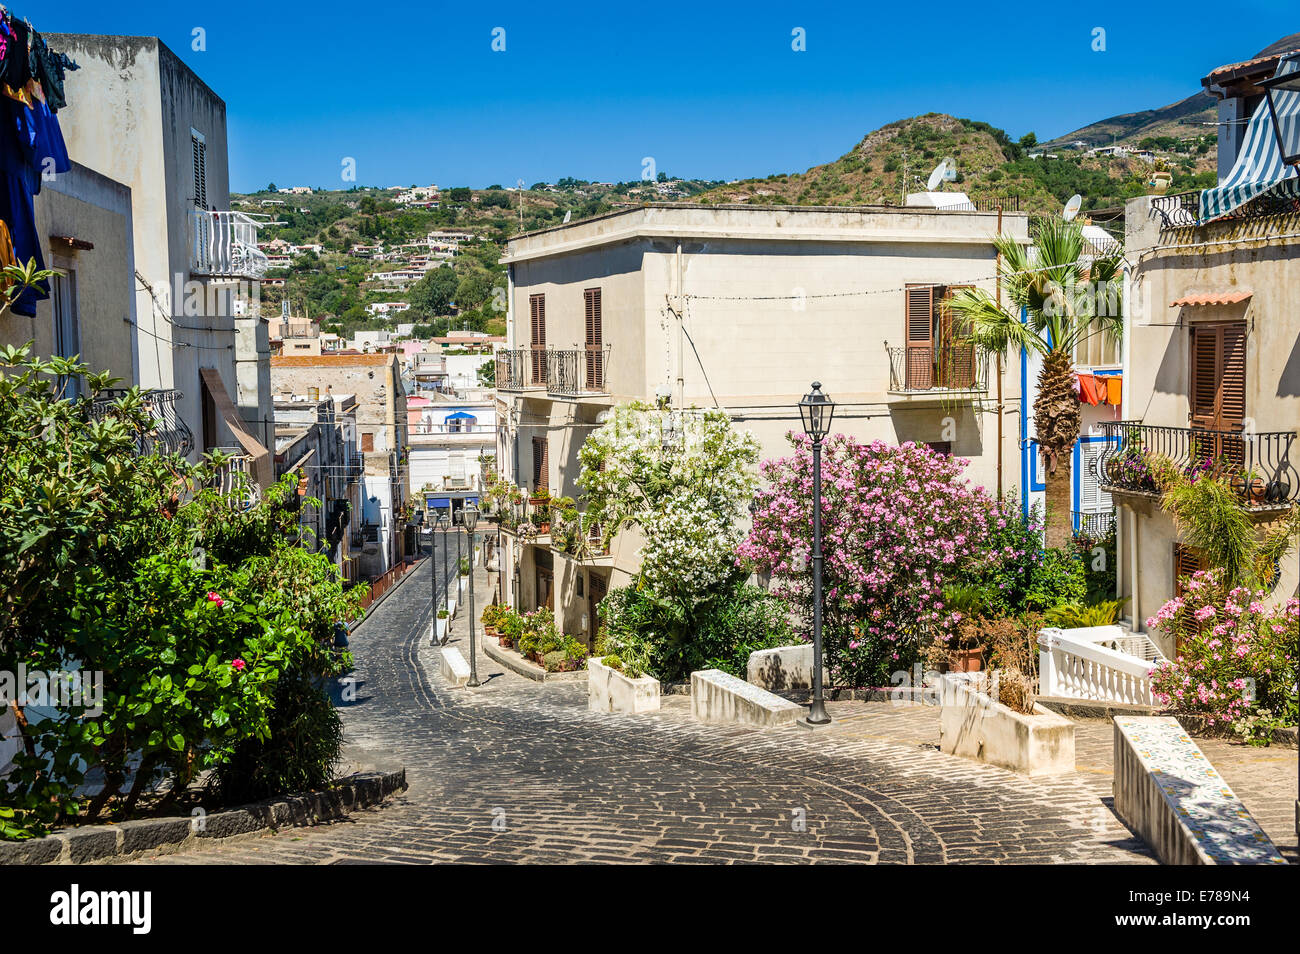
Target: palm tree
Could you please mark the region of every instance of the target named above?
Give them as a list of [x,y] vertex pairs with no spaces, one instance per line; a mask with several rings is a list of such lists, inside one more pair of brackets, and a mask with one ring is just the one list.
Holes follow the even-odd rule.
[[1079,433],[1081,418],[1074,382],[1074,354],[1077,345],[1096,334],[1109,333],[1117,339],[1122,335],[1121,254],[1094,257],[1078,223],[1053,217],[1036,222],[1033,247],[1026,247],[1009,235],[1000,235],[993,241],[999,254],[999,277],[1012,307],[1001,305],[981,289],[963,289],[950,300],[953,313],[966,324],[973,343],[997,354],[1024,349],[1039,354],[1043,358],[1034,405],[1034,425],[1046,476],[1046,544],[1050,547],[1064,546],[1071,538],[1071,454]]

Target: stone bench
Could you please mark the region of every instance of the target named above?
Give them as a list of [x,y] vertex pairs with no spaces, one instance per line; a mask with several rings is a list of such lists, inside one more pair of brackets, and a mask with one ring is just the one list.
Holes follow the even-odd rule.
[[1176,719],[1169,717],[1114,717],[1114,807],[1121,819],[1141,836],[1164,864],[1281,864],[1285,862],[1264,832]]
[[692,672],[691,681],[692,715],[700,721],[737,723],[764,727],[792,723],[805,714],[804,707],[717,669]]
[[454,687],[465,687],[470,679],[470,667],[458,648],[449,646],[441,648],[440,659],[440,671],[443,677]]

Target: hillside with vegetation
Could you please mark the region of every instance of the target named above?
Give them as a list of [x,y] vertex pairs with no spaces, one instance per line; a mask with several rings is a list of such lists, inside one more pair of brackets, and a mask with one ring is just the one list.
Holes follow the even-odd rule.
[[[263,285],[262,314],[279,314],[282,300],[289,299],[291,314],[320,320],[322,329],[347,336],[359,329],[392,328],[399,323],[415,323],[417,335],[445,334],[453,328],[504,334],[504,308],[505,268],[499,263],[509,236],[562,224],[567,213],[573,221],[649,201],[688,201],[717,182],[673,179],[661,172],[655,180],[603,184],[567,177],[555,183],[536,183],[526,189],[507,189],[497,184],[481,190],[459,187],[441,190],[437,209],[396,202],[400,190],[358,186],[345,190],[314,189],[309,195],[280,193],[275,183],[254,193],[232,195],[232,206],[265,221],[258,238],[263,244],[279,239],[293,245],[321,245],[321,251],[296,254],[288,268],[270,270],[267,279],[284,279],[285,285]],[[432,231],[457,231],[474,235],[473,241],[461,243],[456,257],[401,292],[372,280],[371,275],[403,266],[349,254],[355,246],[395,246],[420,241]],[[391,318],[369,316],[367,303],[408,301],[412,308]]]
[[[1044,154],[1033,133],[1013,141],[1005,131],[981,122],[932,113],[891,123],[871,133],[840,158],[802,172],[733,182],[704,193],[701,202],[785,205],[902,205],[908,192],[923,191],[928,174],[945,158],[956,168],[956,180],[942,186],[947,190],[964,192],[981,205],[1014,196],[1023,212],[1054,214],[1073,193],[1084,196],[1084,210],[1110,209],[1146,192],[1153,162],[1133,156],[1091,156],[1081,151]],[[1174,172],[1171,192],[1199,188],[1213,183],[1213,152],[1208,142],[1189,143],[1185,151],[1159,150],[1156,156]]]

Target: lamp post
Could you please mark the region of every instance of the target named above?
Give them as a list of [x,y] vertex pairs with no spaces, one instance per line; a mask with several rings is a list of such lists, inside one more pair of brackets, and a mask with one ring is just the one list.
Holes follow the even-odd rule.
[[820,382],[812,382],[812,392],[804,396],[799,405],[804,430],[812,443],[813,467],[813,550],[812,554],[814,654],[813,659],[813,696],[806,723],[811,726],[827,725],[831,720],[824,707],[823,693],[822,632],[822,570],[823,566],[821,516],[821,445],[829,430],[834,410],[834,402],[822,392]]
[[474,533],[479,514],[478,508],[470,504],[462,510],[462,523],[466,530],[470,567],[468,592],[469,606],[468,620],[470,639],[469,653],[470,671],[470,678],[467,684],[470,687],[478,687],[480,682],[477,676],[476,659],[475,616],[473,574]]
[[[447,515],[440,510],[433,522],[434,529],[443,539],[443,573],[446,571],[447,550],[445,532],[449,522]],[[441,584],[443,598],[441,607],[445,610],[449,609],[447,587],[447,583],[444,577]],[[435,576],[435,590],[438,585],[437,579],[438,565],[436,557],[437,549],[437,540],[435,536],[434,543],[435,560],[434,564]],[[448,618],[441,643],[445,644],[451,620]],[[435,595],[435,621],[437,617],[438,608]]]

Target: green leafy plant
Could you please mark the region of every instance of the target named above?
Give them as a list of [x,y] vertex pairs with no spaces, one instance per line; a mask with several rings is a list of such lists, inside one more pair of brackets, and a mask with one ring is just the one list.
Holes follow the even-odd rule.
[[1129,602],[1128,598],[1117,600],[1105,600],[1090,604],[1078,602],[1063,603],[1049,608],[1043,612],[1045,622],[1052,626],[1063,628],[1077,628],[1113,625],[1117,622],[1125,605]]

